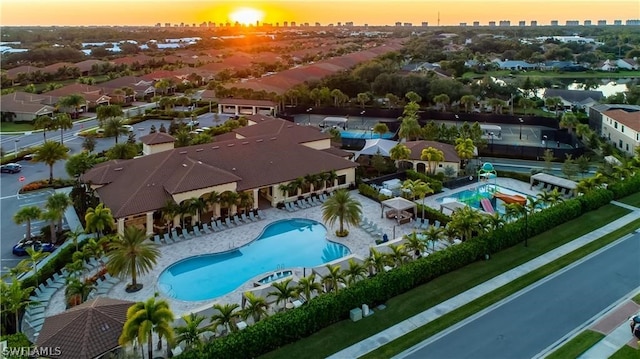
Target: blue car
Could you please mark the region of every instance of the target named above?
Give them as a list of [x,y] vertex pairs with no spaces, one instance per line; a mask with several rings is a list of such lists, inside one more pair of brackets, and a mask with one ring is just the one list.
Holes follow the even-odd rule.
[[24,256],[28,255],[26,249],[32,247],[37,251],[41,250],[44,252],[53,252],[56,248],[54,244],[48,243],[44,243],[40,241],[31,239],[32,240],[28,240],[24,239],[13,246],[13,254],[17,256]]

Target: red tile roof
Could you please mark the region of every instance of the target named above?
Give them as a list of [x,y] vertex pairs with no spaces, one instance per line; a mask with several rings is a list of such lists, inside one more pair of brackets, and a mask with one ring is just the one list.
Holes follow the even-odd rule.
[[455,148],[455,146],[448,144],[432,141],[408,141],[403,144],[411,150],[410,160],[421,160],[421,154],[423,149],[430,147],[432,147],[442,151],[444,155],[445,162],[454,162],[459,163],[460,159]]
[[640,111],[633,112],[629,112],[619,109],[611,110],[604,112],[604,114],[625,126],[638,132],[640,132]]
[[157,131],[159,132],[149,134],[141,137],[139,138],[140,140],[143,144],[152,145],[175,142],[175,138],[167,133],[161,132]]

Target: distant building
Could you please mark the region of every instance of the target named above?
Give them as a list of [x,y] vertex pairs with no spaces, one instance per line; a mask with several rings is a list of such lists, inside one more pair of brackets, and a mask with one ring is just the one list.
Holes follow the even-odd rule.
[[499,22],[499,26],[502,27],[510,27],[511,25],[509,20],[502,20],[500,21]]
[[466,27],[467,25],[467,23],[466,22],[463,22],[459,23],[459,26],[462,27]]
[[402,25],[406,27],[411,27],[413,26],[412,23],[406,22]]
[[395,26],[398,27],[402,26],[402,23],[400,22],[395,22]]
[[579,21],[575,20],[567,20],[566,22],[566,26],[579,26]]
[[424,22],[424,20],[421,24],[422,27],[428,27],[428,22]]
[[622,20],[614,20],[614,26],[621,26],[622,24]]
[[480,22],[478,21],[474,21],[473,24],[474,27],[478,27],[480,26]]
[[584,26],[590,26],[592,25],[592,21],[590,20],[584,20]]
[[165,22],[164,27],[171,27],[171,23],[166,23]]
[[537,22],[536,20],[532,20],[530,23],[531,28],[532,27],[536,27],[537,26]]
[[519,21],[518,26],[521,27],[525,27],[526,25],[526,21]]
[[292,21],[291,23],[291,27],[296,27],[296,22]]
[[286,21],[283,22],[283,27],[288,27],[288,22]]
[[607,21],[605,20],[598,20],[597,23],[598,26],[605,26],[607,25]]
[[640,106],[636,105],[618,104],[597,104],[591,107],[590,107],[588,112],[589,118],[589,124],[590,128],[596,132],[597,134],[602,135],[603,131],[603,113],[612,110],[622,110],[628,112],[640,112]]
[[495,27],[496,26],[496,22],[494,21],[489,21],[488,25],[491,27]]
[[636,26],[640,25],[640,19],[630,19],[626,21],[626,25],[629,26]]
[[551,26],[558,26],[558,20],[552,20],[550,23]]
[[318,22],[316,22],[315,25],[316,27],[320,27],[322,25]]
[[602,125],[602,136],[606,138],[617,148],[633,156],[635,152],[636,147],[640,146],[640,111],[630,112],[623,109],[614,109],[603,112]]

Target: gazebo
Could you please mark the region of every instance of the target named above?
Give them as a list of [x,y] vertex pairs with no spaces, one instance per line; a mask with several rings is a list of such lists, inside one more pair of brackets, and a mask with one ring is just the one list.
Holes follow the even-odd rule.
[[381,202],[381,218],[384,218],[385,212],[385,208],[391,209],[387,213],[387,218],[396,220],[400,224],[409,223],[413,215],[405,211],[409,209],[414,209],[414,213],[416,212],[417,206],[414,202],[401,197],[396,197]]
[[359,151],[355,153],[354,161],[357,160],[360,155],[375,155],[378,153],[385,157],[389,157],[391,149],[399,143],[396,141],[384,139],[367,139],[364,147]]

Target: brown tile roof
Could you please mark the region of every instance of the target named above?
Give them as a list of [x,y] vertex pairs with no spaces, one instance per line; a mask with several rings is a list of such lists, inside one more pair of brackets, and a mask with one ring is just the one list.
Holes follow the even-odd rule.
[[152,133],[141,137],[139,138],[142,143],[149,145],[153,145],[166,143],[170,143],[175,141],[175,138],[167,133],[161,132],[155,132],[157,133]]
[[448,144],[432,141],[408,141],[403,144],[411,150],[410,160],[421,160],[421,156],[422,150],[428,147],[432,147],[440,150],[444,153],[445,162],[460,162],[460,159],[455,149],[455,146]]
[[[297,143],[302,141],[296,136],[302,133],[299,129],[305,127],[285,125],[278,134],[272,134],[274,127],[270,120],[258,125],[250,126],[252,132],[263,132],[261,136],[242,139],[233,139],[205,144],[178,148],[125,161],[110,161],[98,165],[84,175],[82,179],[95,185],[104,185],[96,190],[106,206],[110,208],[116,218],[158,210],[164,206],[170,195],[223,184],[236,182],[238,191],[262,187],[292,180],[309,174],[356,167],[357,164],[326,152],[313,149]],[[268,126],[264,131],[260,131],[259,127]],[[285,120],[273,120],[286,124]]]
[[276,102],[265,100],[255,100],[247,99],[227,98],[218,99],[218,103],[224,105],[230,105],[253,106],[277,106]]
[[197,68],[209,71],[211,71],[217,73],[223,70],[228,69],[232,69],[229,65],[221,62],[210,62],[199,67]]
[[24,114],[31,114],[34,116],[45,114],[51,114],[55,111],[54,107],[37,102],[33,102],[18,100],[16,100],[10,96],[10,94],[0,97],[0,107],[2,110],[2,112],[10,112]]
[[55,96],[60,97],[67,96],[73,94],[79,94],[83,95],[88,94],[94,94],[103,95],[103,89],[97,86],[75,83],[74,84],[70,84],[54,90],[46,92],[45,94],[51,96]]
[[173,71],[163,70],[152,71],[151,73],[140,76],[143,80],[150,81],[158,81],[164,79],[171,79],[175,80],[176,79],[176,75]]
[[29,74],[42,69],[38,67],[32,66],[20,66],[18,67],[6,70],[6,74],[8,79],[16,79],[19,73]]
[[269,119],[265,118],[260,121],[259,125],[248,126],[235,129],[234,132],[245,138],[252,138],[262,136],[283,136],[297,143],[302,143],[326,139],[330,138],[330,135],[326,133],[322,133],[319,128],[307,126],[301,126],[285,120],[274,118]]
[[127,310],[134,302],[120,300],[102,297],[78,305],[60,314],[46,318],[36,341],[37,347],[60,348],[60,356],[49,355],[50,358],[73,359],[95,358],[119,346],[118,340],[125,322]]
[[61,68],[66,67],[64,66],[71,68],[77,66],[73,63],[67,62],[58,62],[60,63],[55,63],[42,68],[42,71],[46,73],[51,73],[51,74],[55,73]]
[[640,111],[633,112],[629,112],[619,109],[611,110],[604,112],[604,114],[625,126],[638,132],[640,132]]
[[354,156],[353,152],[346,151],[339,148],[333,146],[323,150],[322,151],[341,157],[346,158],[350,158]]
[[94,65],[101,65],[109,62],[99,60],[95,60],[91,59],[93,60],[87,60],[79,62],[74,64],[81,72],[85,72],[90,71]]

